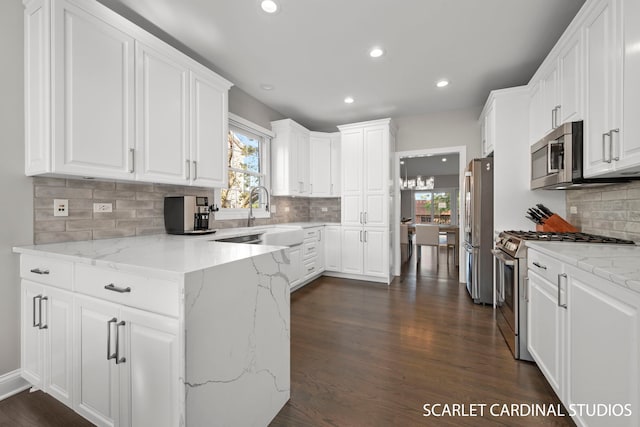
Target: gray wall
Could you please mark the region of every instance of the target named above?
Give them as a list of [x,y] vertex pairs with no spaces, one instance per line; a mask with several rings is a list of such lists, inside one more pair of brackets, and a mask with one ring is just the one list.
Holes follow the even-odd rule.
[[[635,181],[627,184],[619,184],[588,189],[566,191],[566,210],[569,214],[567,220],[584,232],[632,240],[640,243],[640,181]],[[577,208],[577,214],[570,214],[571,207]]]
[[0,212],[0,290],[0,375],[20,368],[19,313],[19,271],[18,256],[12,253],[12,247],[18,245],[31,244],[33,234],[32,179],[24,176],[23,53],[23,7],[20,0],[2,0],[0,4],[0,52],[2,52],[2,63],[0,67],[0,122],[2,154],[0,158],[0,194],[3,208]]
[[229,111],[243,118],[259,125],[267,129],[271,129],[270,122],[286,118],[286,117],[249,95],[240,88],[233,86],[229,92]]
[[412,116],[393,118],[398,127],[397,142],[397,152],[456,146],[467,146],[466,156],[467,160],[481,156],[480,143],[480,130],[478,119],[482,107],[476,107],[467,109],[448,111]]

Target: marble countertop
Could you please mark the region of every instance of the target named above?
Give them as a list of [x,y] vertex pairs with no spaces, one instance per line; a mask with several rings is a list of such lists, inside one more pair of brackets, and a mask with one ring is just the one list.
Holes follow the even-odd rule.
[[221,229],[212,234],[183,236],[166,234],[147,236],[36,245],[15,247],[13,252],[50,257],[71,261],[135,272],[154,272],[167,274],[178,278],[187,273],[198,271],[267,253],[280,251],[284,247],[278,246],[218,242],[214,240],[225,238],[276,231],[277,229],[306,228],[326,225],[327,223],[306,222],[302,223],[286,223],[262,226]]
[[48,257],[135,272],[163,272],[168,275],[178,278],[188,273],[209,268],[268,253],[280,251],[284,247],[274,246],[216,242],[213,237],[232,237],[229,233],[190,236],[158,235],[60,243],[15,247],[14,252]]
[[568,264],[613,282],[619,285],[640,293],[640,246],[632,245],[595,244],[583,243],[553,242],[526,241],[527,247],[534,249]]

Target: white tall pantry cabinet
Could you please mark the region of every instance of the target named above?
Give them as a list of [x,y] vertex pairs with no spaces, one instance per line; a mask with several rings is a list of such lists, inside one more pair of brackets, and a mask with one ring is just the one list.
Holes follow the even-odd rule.
[[392,181],[390,162],[395,151],[395,129],[390,119],[380,120],[339,126],[341,134],[341,153],[343,161],[341,178],[342,182],[342,273],[361,276],[370,280],[390,282],[392,275],[390,240],[390,189]]

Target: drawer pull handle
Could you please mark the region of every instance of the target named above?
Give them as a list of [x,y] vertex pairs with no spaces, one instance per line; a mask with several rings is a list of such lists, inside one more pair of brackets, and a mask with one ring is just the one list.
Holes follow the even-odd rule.
[[107,360],[113,359],[117,357],[115,353],[111,354],[111,329],[112,331],[111,325],[117,323],[117,319],[115,317],[113,318],[107,322]]
[[312,267],[307,269],[308,272],[311,272],[315,269]]
[[111,284],[104,286],[104,289],[120,293],[130,293],[131,291],[131,287],[122,288],[120,287],[115,286],[112,282]]
[[533,262],[533,265],[539,268],[546,270],[547,268],[546,266],[542,265],[537,262]]
[[126,358],[124,357],[120,357],[120,350],[119,346],[120,338],[120,326],[124,326],[126,324],[125,321],[121,321],[116,324],[116,337],[115,354],[115,358],[116,364],[118,364],[126,362]]
[[308,251],[311,251],[316,250],[314,249],[316,248],[312,246],[312,247],[307,248],[310,250]]
[[33,268],[35,269],[31,269],[30,272],[41,275],[49,275],[50,273],[51,272],[47,269]]

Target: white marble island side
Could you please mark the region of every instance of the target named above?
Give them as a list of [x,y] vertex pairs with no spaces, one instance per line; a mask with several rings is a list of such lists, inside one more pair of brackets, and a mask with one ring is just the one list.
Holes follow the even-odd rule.
[[[110,425],[112,418],[125,417],[114,424],[131,425],[152,425],[222,426],[233,425],[266,426],[290,398],[290,296],[289,282],[282,267],[287,261],[281,247],[212,242],[210,236],[190,237],[160,235],[140,237],[21,247],[13,249],[20,254],[24,281],[39,280],[40,276],[26,277],[31,270],[24,260],[36,262],[47,270],[51,263],[51,274],[43,277],[55,279],[59,263],[71,265],[72,277],[69,289],[77,304],[102,292],[109,302],[150,311],[149,316],[172,318],[178,332],[172,345],[177,347],[176,356],[164,374],[172,391],[165,394],[165,406],[144,396],[158,382],[150,378],[145,384],[145,369],[138,375],[131,371],[130,408],[111,411],[107,407],[101,413],[99,403],[86,402],[81,385],[74,387],[71,407],[98,425]],[[131,369],[147,362],[136,359],[135,324],[129,321],[121,346]],[[70,369],[74,384],[86,384],[83,373]],[[111,292],[103,288],[112,282],[121,290],[128,286],[133,290],[125,293]],[[95,341],[105,346],[95,353],[103,355],[108,351],[106,341],[101,338]],[[135,410],[139,408],[157,408],[163,419],[146,411]],[[74,348],[84,336],[74,328]],[[166,295],[155,295],[166,290],[174,302],[163,305]],[[137,304],[148,291],[151,302]],[[113,370],[113,360],[100,360],[101,364],[111,363],[108,368]],[[95,288],[87,287],[85,282],[96,282]],[[96,270],[88,281],[86,272]],[[161,353],[166,348],[157,346]],[[154,354],[147,351],[136,354]],[[100,329],[110,328],[105,324]]]

